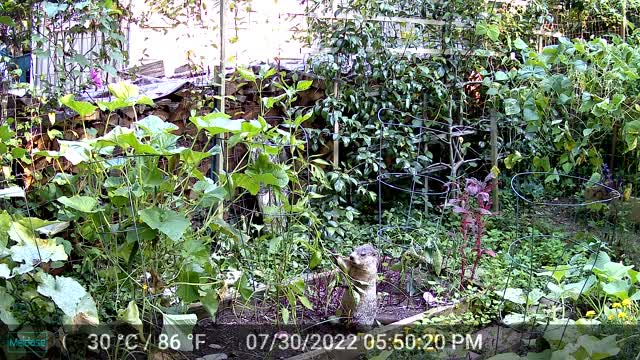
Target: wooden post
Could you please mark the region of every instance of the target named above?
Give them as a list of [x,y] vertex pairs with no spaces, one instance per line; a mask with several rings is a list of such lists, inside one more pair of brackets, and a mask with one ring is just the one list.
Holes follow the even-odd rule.
[[[424,186],[424,202],[425,214],[429,214],[429,207],[428,209],[429,203],[428,199],[429,185],[429,178],[428,180],[429,173],[425,173],[425,178],[423,186]],[[428,98],[426,92],[423,95],[423,118],[424,122],[427,122],[427,102]],[[426,157],[429,150],[428,147],[428,142],[429,138],[427,136],[424,146],[424,156]],[[419,132],[422,134],[422,131]]]
[[[492,108],[490,115],[491,139],[491,156],[492,168],[498,168],[498,148],[497,139],[498,135],[497,118],[496,112]],[[494,177],[493,181],[493,211],[496,212],[500,210],[499,202],[498,181],[497,177]]]
[[[226,111],[226,73],[225,69],[226,51],[226,26],[225,22],[226,0],[220,0],[220,48],[220,61],[219,65],[220,69],[219,72],[220,82],[219,97],[220,95],[219,104],[219,111],[223,113]],[[221,152],[217,158],[217,168],[218,174],[222,174],[224,171],[227,155],[225,138],[224,134],[219,134],[217,143],[221,146]],[[224,205],[221,201],[218,207],[218,216],[223,217],[224,215]],[[221,181],[219,177],[217,181]]]
[[220,69],[219,75],[220,77],[220,89],[219,112],[225,112],[226,100],[225,101],[226,91],[226,86],[225,82],[226,78],[225,64],[226,52],[226,31],[225,18],[224,14],[226,9],[226,0],[220,0],[220,65],[219,63]]
[[453,107],[452,100],[449,104],[449,111],[448,138],[448,143],[450,155],[450,167],[451,171],[450,176],[450,181],[457,181],[456,155],[453,144],[454,140],[453,133]]
[[544,47],[544,25],[541,25],[539,32],[537,44],[537,49],[538,53],[541,53]]
[[[336,170],[339,165],[339,142],[338,138],[340,129],[338,119],[334,119],[334,138],[333,143],[334,141],[333,148],[333,166]],[[339,78],[334,83],[334,97],[337,99],[339,96]]]
[[613,130],[613,134],[611,148],[611,153],[609,163],[609,170],[613,175],[615,168],[614,170],[615,163],[614,158],[615,160],[616,148],[618,139],[618,135],[619,127],[617,123],[614,123]]
[[8,117],[8,101],[9,99],[7,94],[1,94],[0,97],[0,107],[1,111],[0,116],[0,123],[4,123]]
[[627,11],[627,0],[622,0],[622,15],[623,17],[622,22],[621,37],[624,39],[622,40],[626,40],[626,35],[627,19],[626,15]]

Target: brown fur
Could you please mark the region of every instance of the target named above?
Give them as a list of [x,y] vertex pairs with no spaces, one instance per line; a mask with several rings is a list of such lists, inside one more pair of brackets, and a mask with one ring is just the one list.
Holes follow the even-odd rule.
[[338,259],[339,265],[348,277],[349,287],[345,292],[342,299],[341,306],[342,316],[346,317],[347,321],[347,325],[352,326],[358,329],[368,329],[374,325],[377,312],[377,271],[379,256],[375,248],[368,244],[359,247],[353,250],[348,259]]

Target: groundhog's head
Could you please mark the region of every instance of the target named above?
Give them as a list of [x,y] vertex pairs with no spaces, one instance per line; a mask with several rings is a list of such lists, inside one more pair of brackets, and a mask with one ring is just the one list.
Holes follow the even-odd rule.
[[349,259],[352,265],[359,268],[375,272],[377,269],[379,257],[377,250],[370,244],[366,244],[358,247],[354,249],[352,253],[350,254]]

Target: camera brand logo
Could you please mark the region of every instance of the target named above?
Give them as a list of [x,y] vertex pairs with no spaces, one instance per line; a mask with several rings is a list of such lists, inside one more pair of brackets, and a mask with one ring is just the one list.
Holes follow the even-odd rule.
[[39,356],[43,356],[47,353],[49,338],[47,332],[18,332],[11,336],[5,339],[3,343],[7,353],[19,354],[23,354],[26,352],[30,352]]

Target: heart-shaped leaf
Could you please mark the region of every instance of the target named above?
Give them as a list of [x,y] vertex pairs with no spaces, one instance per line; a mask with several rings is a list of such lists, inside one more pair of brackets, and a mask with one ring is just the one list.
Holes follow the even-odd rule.
[[83,319],[83,324],[89,323],[94,324],[98,324],[98,318],[96,305],[91,295],[86,292],[85,288],[74,279],[60,276],[56,277],[45,273],[40,273],[37,275],[39,284],[37,288],[38,293],[44,296],[50,297],[53,301],[63,312],[66,316],[66,323],[71,324],[77,323],[80,319]]
[[153,229],[158,230],[174,241],[179,241],[191,224],[189,220],[183,215],[171,210],[156,208],[158,207],[147,208],[139,212],[140,219]]
[[60,103],[68,107],[83,117],[91,115],[97,110],[96,106],[88,102],[84,101],[77,101],[74,99],[74,95],[70,94],[64,96],[59,99]]
[[95,213],[99,211],[96,208],[98,204],[98,200],[96,198],[85,196],[75,195],[71,198],[64,196],[58,198],[58,202],[68,207],[83,213]]

